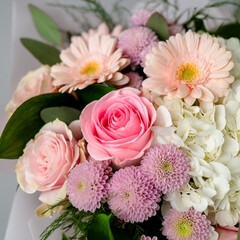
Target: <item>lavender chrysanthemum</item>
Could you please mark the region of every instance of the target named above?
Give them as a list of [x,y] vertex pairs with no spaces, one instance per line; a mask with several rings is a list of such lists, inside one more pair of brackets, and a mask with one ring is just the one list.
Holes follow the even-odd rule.
[[81,210],[93,212],[98,208],[100,208],[101,204],[101,200],[106,196],[108,184],[107,183],[108,176],[104,174],[104,167],[100,164],[96,164],[96,165],[92,162],[85,161],[83,163],[76,165],[74,169],[70,173],[68,177],[67,184],[67,192],[69,199],[73,206],[77,208],[81,211]]
[[115,215],[120,219],[130,223],[138,222],[142,222],[152,216],[156,215],[156,212],[159,208],[158,204],[156,203],[160,201],[160,192],[156,188],[154,184],[150,178],[148,178],[147,174],[141,171],[141,169],[137,167],[132,166],[121,169],[114,174],[109,183],[109,196],[108,203],[110,208]]
[[104,170],[105,175],[107,175],[109,177],[113,175],[112,168],[111,166],[110,168],[111,160],[111,159],[106,160],[102,160],[102,161],[94,159],[91,155],[89,155],[88,160],[89,162],[93,162],[95,164],[93,165],[101,164]]
[[164,219],[163,225],[164,229],[162,233],[166,236],[168,240],[207,240],[211,234],[210,230],[211,224],[210,226],[210,221],[206,219],[206,216],[195,210],[191,208],[186,212],[179,212],[175,209],[171,209],[168,214]]
[[146,26],[147,23],[149,19],[154,12],[153,10],[146,9],[142,9],[134,13],[131,17],[130,21],[133,27],[134,26]]
[[140,55],[143,50],[149,45],[153,42],[158,42],[158,39],[156,35],[153,31],[148,28],[144,27],[135,27],[127,29],[126,30],[122,32],[119,38],[118,47],[122,49],[123,50],[123,54],[127,56],[131,61],[132,66],[133,65],[138,65],[140,62]]
[[142,235],[140,240],[157,240],[159,239],[155,236],[152,238],[148,236]]
[[183,185],[187,183],[190,177],[188,173],[190,169],[190,165],[189,161],[186,156],[185,153],[175,146],[171,144],[167,144],[165,145],[158,145],[149,149],[143,157],[141,162],[143,171],[147,173],[148,175],[152,177],[158,189],[164,194],[168,192],[172,192],[177,190]]
[[128,87],[132,87],[137,89],[140,90],[142,86],[143,77],[138,74],[139,73],[134,72],[131,72],[124,74],[129,77],[129,81],[127,85]]

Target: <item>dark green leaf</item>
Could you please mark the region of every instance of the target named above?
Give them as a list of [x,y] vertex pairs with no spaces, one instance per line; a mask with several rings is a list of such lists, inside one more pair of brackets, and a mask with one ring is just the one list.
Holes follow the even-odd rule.
[[240,240],[240,227],[238,231],[238,236],[237,240]]
[[99,84],[93,84],[95,85],[91,85],[86,88],[82,90],[77,90],[76,92],[78,97],[80,101],[80,102],[84,104],[84,106],[95,100],[98,100],[105,95],[110,92],[114,90],[116,90],[116,88]]
[[195,29],[196,33],[198,31],[202,31],[206,32],[207,31],[204,23],[204,20],[199,18],[195,18],[194,21]]
[[66,233],[62,233],[62,240],[71,240],[64,234]]
[[238,23],[230,23],[232,24],[228,24],[220,26],[214,33],[216,36],[220,36],[224,38],[227,38],[236,37],[240,39],[240,24]]
[[102,240],[114,240],[114,238],[110,227],[110,223],[111,213],[110,215],[102,214],[97,214],[93,219],[89,227],[87,235],[88,240],[97,240],[95,239]]
[[164,41],[168,39],[169,37],[168,26],[165,20],[159,13],[156,12],[152,14],[148,21],[146,26],[156,33],[160,40],[164,40]]
[[79,118],[81,111],[71,107],[64,106],[60,107],[50,107],[42,110],[40,114],[42,119],[45,123],[51,122],[55,120],[57,118],[62,121],[66,123],[67,125],[71,123],[73,121],[79,119]]
[[48,16],[42,11],[36,7],[30,4],[29,7],[31,13],[34,21],[34,23],[40,35],[46,40],[56,45],[62,46],[62,41],[60,32],[57,26],[52,19]]
[[43,64],[46,64],[51,66],[57,63],[61,62],[60,57],[59,59],[60,51],[56,48],[54,47],[44,43],[40,42],[36,40],[25,38],[21,38],[21,41],[24,46]]
[[16,159],[20,157],[27,142],[35,136],[36,134],[45,123],[41,118],[40,113],[43,109],[50,107],[61,106],[69,106],[73,107],[78,108],[78,103],[72,95],[65,93],[50,93],[37,96],[30,99],[23,103],[13,114],[6,125],[1,136],[0,141],[0,158],[7,159]]

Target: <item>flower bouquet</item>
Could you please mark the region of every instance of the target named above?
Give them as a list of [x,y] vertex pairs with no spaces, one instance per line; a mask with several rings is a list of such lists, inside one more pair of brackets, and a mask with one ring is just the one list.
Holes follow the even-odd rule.
[[[6,108],[9,120],[0,138],[0,157],[7,159],[19,159],[15,169],[19,186],[24,191],[30,194],[39,191],[41,204],[36,210],[38,217],[56,217],[40,236],[40,240],[46,240],[57,228],[63,231],[62,240],[72,239],[135,240],[161,239],[178,240],[200,240],[237,239],[240,213],[240,157],[239,153],[240,71],[240,47],[239,22],[224,24],[213,30],[207,30],[205,23],[207,9],[229,4],[240,9],[240,5],[234,2],[214,3],[194,12],[187,20],[181,22],[179,17],[167,20],[161,12],[146,8],[135,12],[130,18],[129,27],[124,28],[113,21],[111,17],[97,1],[85,1],[87,7],[104,21],[96,28],[92,28],[77,34],[61,32],[55,22],[39,8],[29,4],[29,9],[38,32],[49,44],[23,37],[20,42],[41,62],[42,66],[23,77]],[[165,3],[177,10],[177,6]]]

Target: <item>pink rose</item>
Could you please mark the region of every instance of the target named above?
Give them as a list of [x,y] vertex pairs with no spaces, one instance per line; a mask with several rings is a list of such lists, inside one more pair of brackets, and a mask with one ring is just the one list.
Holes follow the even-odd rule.
[[235,227],[228,226],[224,226],[224,227],[221,226],[215,229],[216,231],[219,235],[219,236],[218,240],[237,240],[238,232],[239,229]]
[[146,149],[150,147],[153,135],[151,128],[156,118],[156,112],[151,102],[146,98],[141,96],[141,92],[133,88],[124,88],[119,90],[110,92],[99,100],[91,103],[84,108],[80,117],[80,122],[83,135],[88,143],[87,148],[90,155],[97,160],[102,160],[111,159],[114,166],[118,168],[139,163],[139,159],[143,154]]
[[68,128],[66,124],[57,119],[53,122],[47,124],[39,131],[34,140],[30,140],[25,147],[23,155],[20,157],[15,169],[17,176],[18,183],[23,190],[28,193],[33,193],[37,190],[42,192],[39,199],[43,202],[51,205],[66,197],[65,183],[67,175],[74,166],[81,161],[85,160],[83,150],[78,147],[77,141],[73,136],[72,132]]
[[53,92],[54,88],[52,84],[52,79],[50,75],[50,67],[46,65],[47,66],[43,66],[38,69],[34,71],[29,72],[26,76],[22,78],[18,85],[16,90],[13,95],[13,97],[9,103],[7,104],[6,109],[5,109],[9,117],[10,117],[17,108],[18,107],[24,102],[29,99],[33,97],[41,94]]

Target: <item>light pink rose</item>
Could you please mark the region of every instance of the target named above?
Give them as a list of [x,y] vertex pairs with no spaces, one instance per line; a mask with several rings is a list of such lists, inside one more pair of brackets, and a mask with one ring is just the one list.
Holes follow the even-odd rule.
[[5,109],[9,117],[10,117],[17,108],[18,107],[24,102],[29,99],[35,96],[46,93],[50,93],[54,91],[54,88],[52,84],[52,79],[50,75],[50,67],[46,65],[45,65],[34,71],[29,72],[27,75],[22,78],[17,87],[10,102],[7,104],[6,109]]
[[146,149],[150,147],[153,135],[151,128],[156,118],[156,112],[151,102],[146,98],[141,96],[141,92],[133,88],[126,88],[110,92],[99,100],[91,103],[85,107],[80,116],[81,129],[84,137],[88,143],[87,148],[90,155],[97,160],[101,160],[112,159],[113,166],[118,168],[139,163],[139,159],[143,154]]
[[216,231],[219,235],[219,236],[218,240],[237,240],[238,232],[239,229],[235,227],[227,226],[224,227],[220,226],[215,229]]
[[15,169],[17,176],[18,183],[23,190],[28,193],[33,193],[38,190],[42,192],[39,199],[43,202],[51,205],[66,197],[65,183],[67,175],[74,166],[81,161],[85,161],[83,150],[78,147],[77,141],[73,136],[72,132],[68,129],[67,124],[57,119],[55,121],[47,124],[39,131],[34,140],[30,140],[25,147],[23,155],[20,157]]

